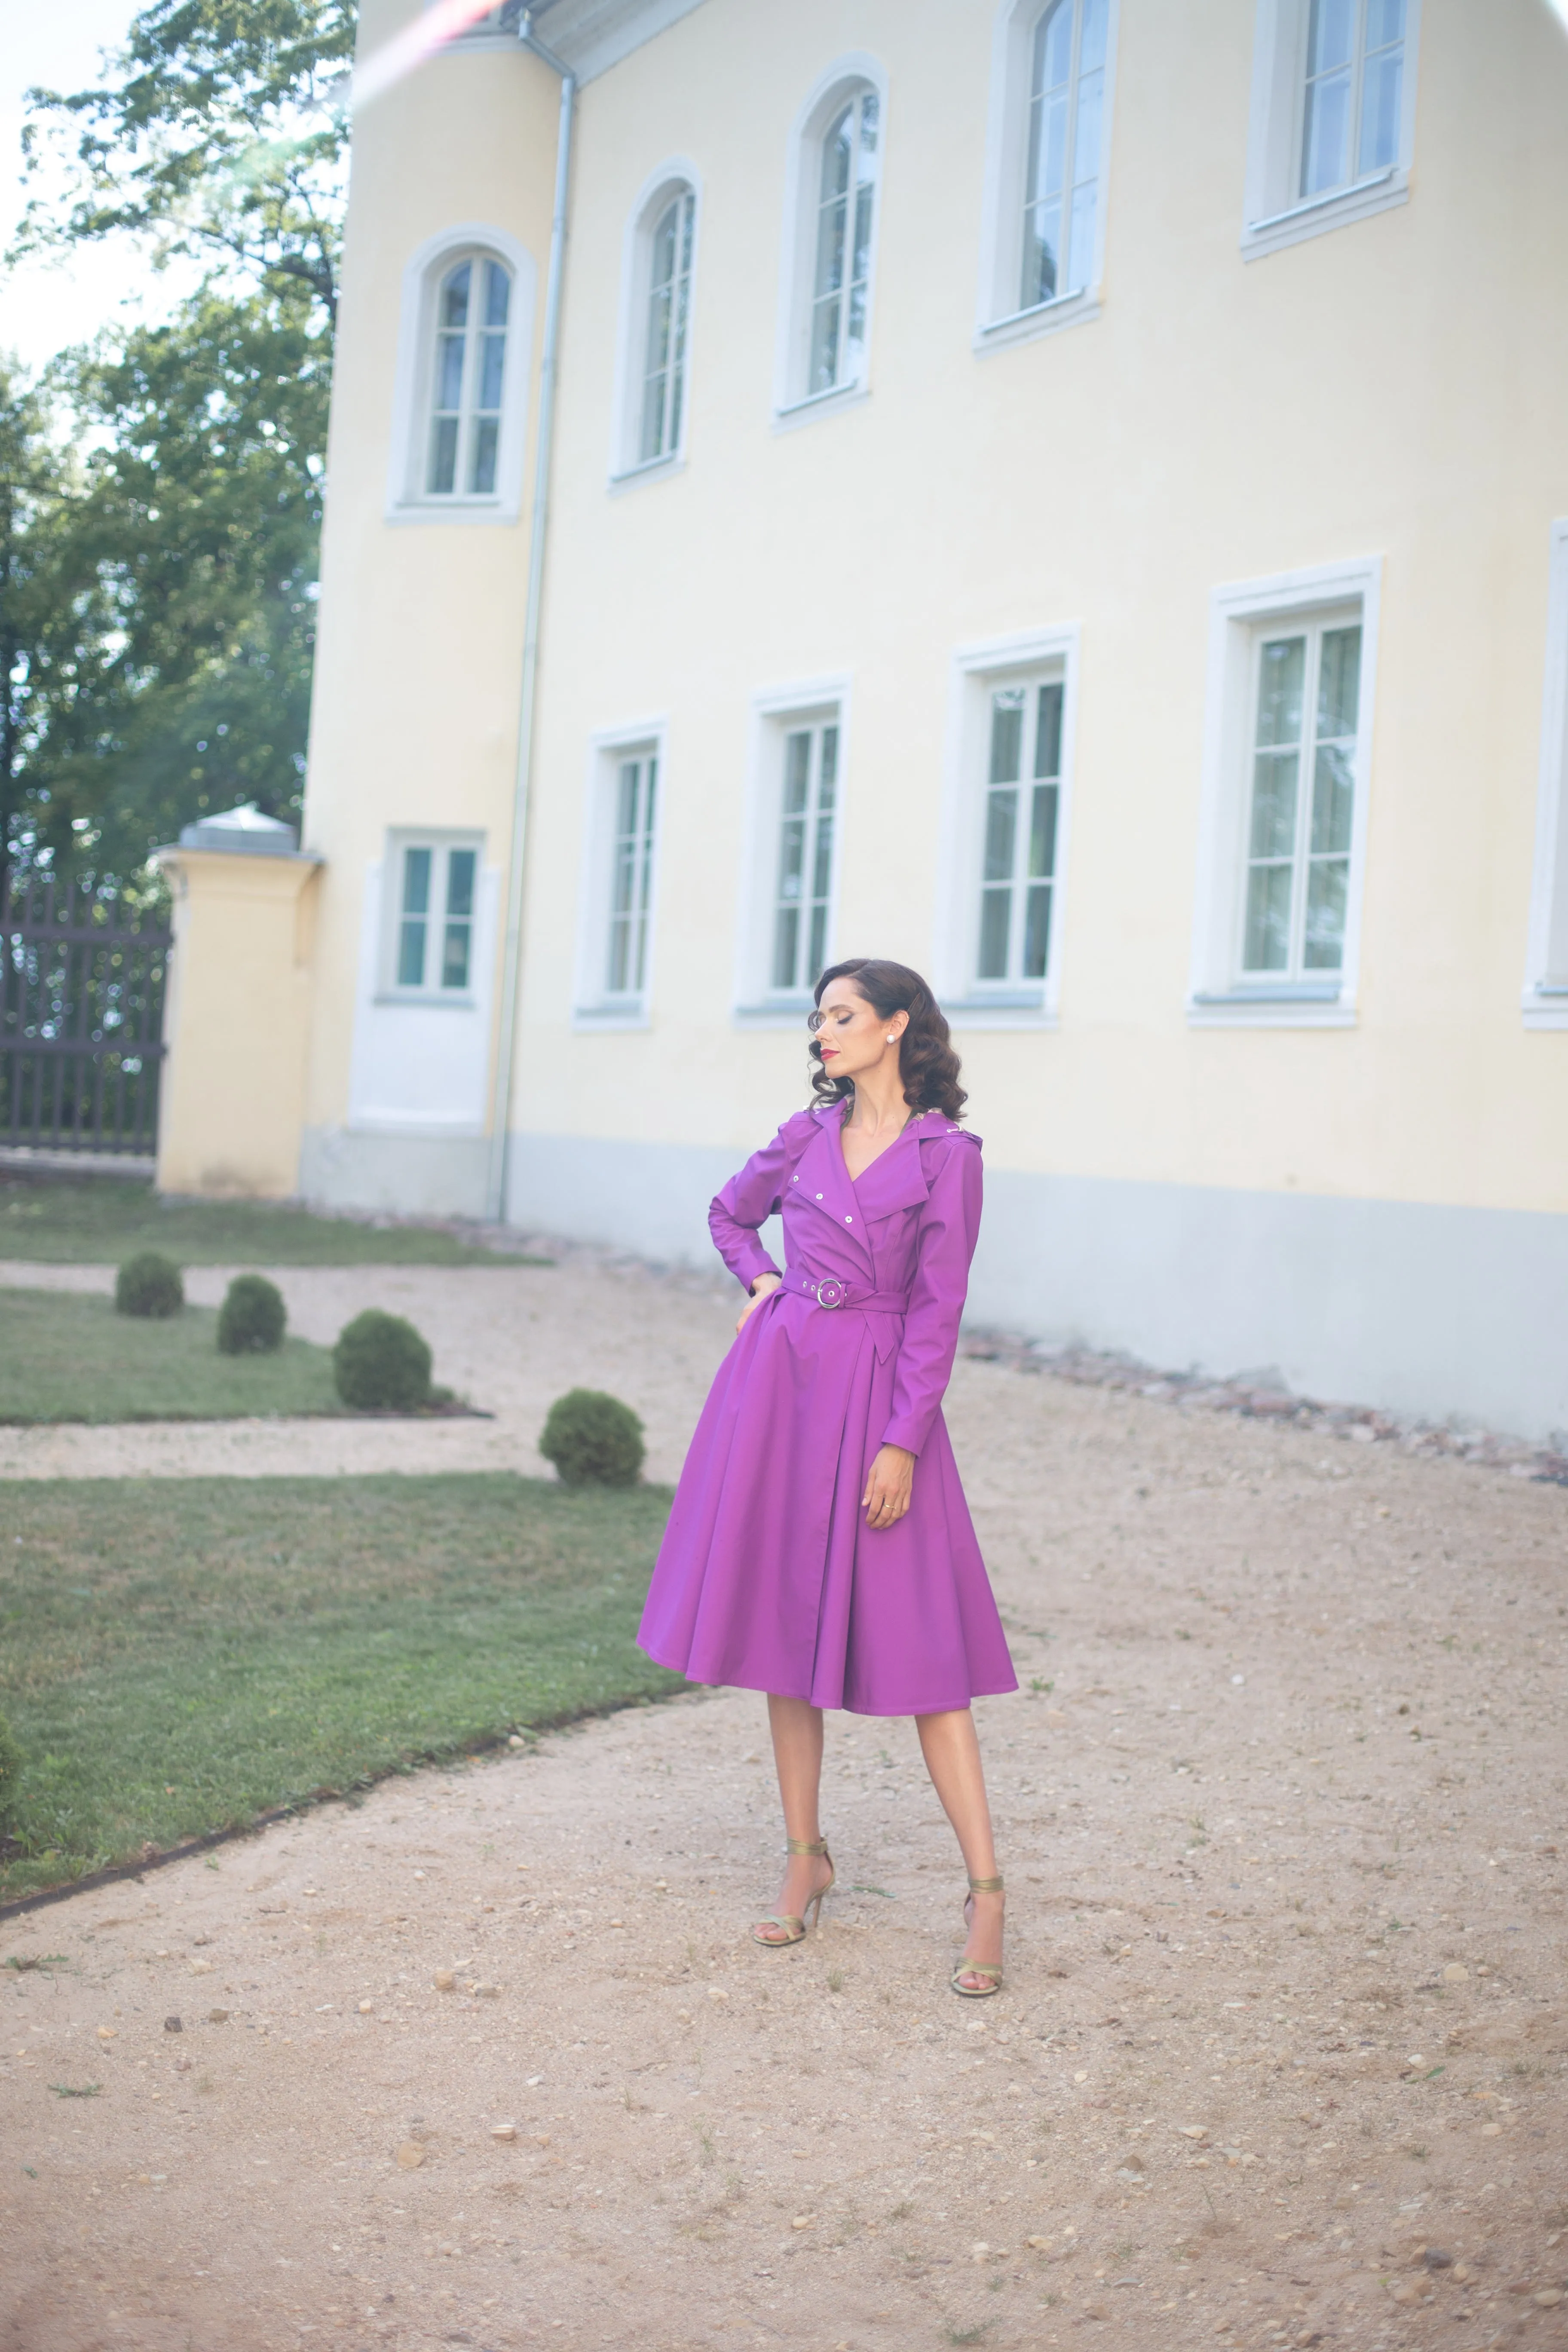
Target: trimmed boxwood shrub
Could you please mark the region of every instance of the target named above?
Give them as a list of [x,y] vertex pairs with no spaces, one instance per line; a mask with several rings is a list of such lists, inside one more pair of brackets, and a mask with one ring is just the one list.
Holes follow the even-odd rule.
[[286,1307],[281,1293],[268,1279],[256,1273],[237,1276],[229,1286],[219,1313],[216,1336],[218,1350],[229,1355],[275,1351],[281,1346],[286,1328]]
[[0,1834],[8,1834],[15,1822],[21,1773],[21,1752],[5,1717],[0,1716]]
[[430,1402],[432,1355],[428,1345],[407,1319],[376,1309],[367,1309],[344,1327],[333,1349],[334,1379],[342,1402],[356,1410],[412,1410]]
[[115,1290],[115,1308],[121,1314],[154,1318],[170,1318],[181,1311],[184,1302],[182,1273],[174,1263],[158,1252],[147,1251],[137,1254],[120,1265]]
[[551,1408],[539,1442],[539,1451],[553,1465],[562,1482],[570,1486],[600,1485],[612,1487],[629,1487],[637,1483],[645,1455],[642,1422],[627,1405],[607,1393],[576,1387],[558,1399]]

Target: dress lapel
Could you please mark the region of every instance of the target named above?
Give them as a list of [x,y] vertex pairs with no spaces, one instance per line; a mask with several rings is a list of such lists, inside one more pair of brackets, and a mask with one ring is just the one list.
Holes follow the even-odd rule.
[[792,1187],[806,1206],[816,1211],[836,1232],[868,1278],[872,1272],[872,1254],[864,1228],[867,1213],[858,1199],[844,1161],[840,1131],[848,1107],[840,1106],[817,1121],[817,1132],[802,1156],[795,1172],[798,1181]]
[[874,1160],[852,1188],[863,1216],[869,1222],[884,1218],[901,1209],[919,1205],[929,1197],[919,1147],[919,1137],[929,1129],[927,1121],[912,1118],[896,1141]]

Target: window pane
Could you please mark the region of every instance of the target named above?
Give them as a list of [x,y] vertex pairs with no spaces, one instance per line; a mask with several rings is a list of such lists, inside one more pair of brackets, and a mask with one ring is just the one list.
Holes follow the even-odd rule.
[[438,417],[433,422],[429,467],[427,471],[426,488],[430,493],[448,493],[455,487],[458,431],[458,420],[454,417]]
[[489,329],[504,328],[508,321],[510,286],[509,275],[500,264],[490,261],[486,264],[486,295],[484,322]]
[[1345,912],[1348,891],[1348,858],[1313,861],[1309,871],[1303,966],[1309,970],[1340,970],[1342,964]]
[[1022,977],[1033,980],[1044,979],[1047,965],[1052,891],[1048,883],[1032,886],[1026,893]]
[[1079,292],[1087,283],[1093,257],[1097,186],[1092,179],[1075,187],[1072,200],[1068,252],[1067,284],[1060,289],[1065,293]]
[[498,420],[491,418],[480,418],[474,428],[469,488],[476,494],[489,494],[495,489],[499,429]]
[[1355,0],[1311,0],[1308,42],[1308,74],[1314,77],[1351,63],[1354,38],[1356,9]]
[[823,728],[821,738],[819,802],[823,807],[829,808],[834,804],[837,773],[839,731],[836,724]]
[[1036,36],[1036,88],[1049,89],[1064,86],[1069,73],[1074,10],[1073,0],[1058,0],[1058,5],[1048,10],[1042,18]]
[[1405,0],[1368,0],[1366,38],[1368,54],[1403,41],[1405,30]]
[[428,910],[433,854],[430,849],[410,847],[405,851],[403,884],[402,910],[405,915],[425,915]]
[[467,922],[448,922],[445,927],[441,982],[443,989],[466,989],[468,978],[470,925]]
[[978,977],[983,980],[1005,980],[1007,976],[1007,958],[1011,908],[1011,889],[1005,887],[983,891],[978,970]]
[[1037,779],[1059,777],[1062,717],[1064,696],[1063,684],[1057,682],[1041,686],[1038,690],[1037,718],[1036,751],[1033,773]]
[[1351,79],[1348,69],[1308,85],[1303,137],[1303,153],[1300,194],[1305,198],[1344,184],[1348,176],[1347,161]]
[[453,849],[448,856],[447,912],[449,919],[469,919],[474,911],[474,889],[478,853],[471,849]]
[[1358,728],[1359,678],[1362,631],[1359,625],[1323,633],[1318,698],[1317,732],[1320,739],[1353,739]]
[[1289,961],[1289,922],[1292,878],[1290,866],[1255,866],[1249,873],[1243,964],[1247,971],[1284,971]]
[[1364,69],[1361,135],[1357,168],[1360,175],[1372,173],[1395,163],[1398,157],[1403,64],[1402,51],[1369,59]]
[[1105,65],[1108,15],[1107,0],[1085,0],[1080,37],[1079,65],[1080,76],[1100,72]]
[[1025,695],[1023,689],[1006,689],[993,694],[989,781],[993,784],[1016,782],[1021,774]]
[[479,411],[497,411],[500,408],[506,338],[500,333],[487,333],[479,339],[479,360],[478,385],[474,404]]
[[810,766],[811,735],[807,730],[789,734],[785,742],[784,808],[786,814],[794,814],[804,811],[806,805]]
[[826,205],[844,196],[850,184],[853,140],[853,106],[846,106],[833,121],[824,138],[821,173],[820,198]]
[[825,810],[820,814],[816,828],[812,877],[812,897],[816,901],[826,902],[829,890],[833,839],[833,819],[829,810]]
[[1033,879],[1048,879],[1053,877],[1059,793],[1055,784],[1036,785],[1032,797],[1028,875]]
[[825,964],[826,908],[819,903],[813,910],[806,969],[802,977],[802,985],[814,986]]
[[1026,219],[1024,266],[1020,307],[1026,309],[1056,298],[1061,231],[1061,208],[1059,203],[1032,206]]
[[450,273],[444,283],[440,301],[440,321],[443,327],[459,329],[466,327],[471,271],[471,265],[465,261]]
[[1347,852],[1351,845],[1354,775],[1351,749],[1342,745],[1319,745],[1316,755],[1310,846],[1313,854]]
[[439,338],[437,346],[435,408],[444,411],[456,411],[460,404],[465,344],[465,339],[460,335],[445,334]]
[[1294,850],[1299,755],[1293,751],[1282,753],[1261,753],[1256,758],[1249,854],[1254,858],[1290,857]]
[[423,920],[405,920],[400,925],[397,971],[397,985],[416,988],[423,986],[424,978],[426,925]]
[[984,866],[984,877],[986,883],[1011,882],[1014,869],[1018,793],[1013,788],[993,789],[987,796]]
[[791,989],[795,983],[799,927],[799,909],[793,906],[781,906],[776,916],[774,953],[772,983],[775,988]]
[[1305,672],[1306,641],[1303,636],[1265,643],[1261,648],[1257,742],[1259,747],[1299,743],[1301,731],[1303,683]]

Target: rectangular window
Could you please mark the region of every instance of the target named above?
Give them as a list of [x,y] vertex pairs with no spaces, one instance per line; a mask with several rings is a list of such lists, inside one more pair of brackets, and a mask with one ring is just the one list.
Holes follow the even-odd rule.
[[1242,251],[1250,259],[1408,200],[1420,0],[1258,0]]
[[1188,1017],[1201,1026],[1239,1021],[1278,1025],[1337,1025],[1353,1020],[1380,566],[1371,560],[1227,586],[1214,592],[1197,897]]
[[1245,977],[1273,974],[1297,979],[1342,969],[1353,810],[1361,647],[1359,624],[1263,636],[1259,645],[1241,971]]
[[828,917],[832,885],[839,735],[837,720],[790,729],[784,737],[784,767],[773,926],[772,989],[800,992],[810,990],[826,964]]
[[469,845],[403,842],[396,854],[396,916],[392,967],[395,990],[430,995],[466,995],[472,988],[479,851]]
[[615,1000],[643,994],[646,980],[658,765],[657,755],[650,752],[618,761],[616,786],[605,982],[605,995]]
[[1027,687],[1009,685],[993,689],[990,698],[989,760],[985,796],[976,978],[983,983],[1043,982],[1049,961],[1060,783],[1064,685],[1056,679]]

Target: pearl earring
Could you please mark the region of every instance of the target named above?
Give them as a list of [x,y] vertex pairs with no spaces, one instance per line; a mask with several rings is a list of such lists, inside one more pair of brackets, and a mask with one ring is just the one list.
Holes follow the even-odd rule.
[[894,1034],[889,1033],[887,1038],[887,1043],[891,1045],[897,1042]]

